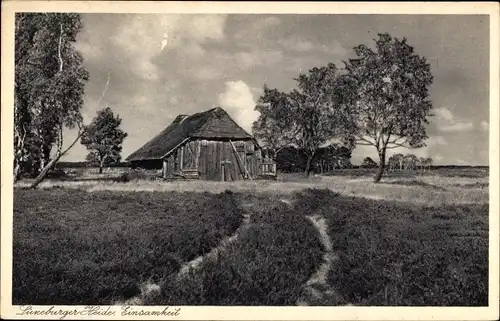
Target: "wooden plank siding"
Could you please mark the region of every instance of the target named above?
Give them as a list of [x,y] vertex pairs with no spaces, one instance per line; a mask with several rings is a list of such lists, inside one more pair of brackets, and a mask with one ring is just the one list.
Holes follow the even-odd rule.
[[198,169],[199,179],[221,181],[219,180],[231,181],[249,179],[247,172],[253,179],[260,175],[262,158],[260,149],[255,146],[253,141],[249,140],[243,141],[233,141],[234,149],[229,140],[209,140],[193,139],[178,147],[163,160],[163,177],[170,178],[177,174],[181,174],[183,169],[188,170]]

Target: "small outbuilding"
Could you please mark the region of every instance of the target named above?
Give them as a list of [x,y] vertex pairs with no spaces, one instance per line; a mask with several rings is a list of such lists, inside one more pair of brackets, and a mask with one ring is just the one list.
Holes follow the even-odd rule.
[[195,178],[207,180],[230,181],[249,179],[254,179],[259,177],[276,175],[276,167],[274,163],[263,159],[261,148],[255,139],[243,129],[221,108],[217,107],[204,112],[188,115],[180,115],[165,129],[132,154],[126,159],[132,168],[157,169],[162,171],[162,175],[165,179],[172,178]]

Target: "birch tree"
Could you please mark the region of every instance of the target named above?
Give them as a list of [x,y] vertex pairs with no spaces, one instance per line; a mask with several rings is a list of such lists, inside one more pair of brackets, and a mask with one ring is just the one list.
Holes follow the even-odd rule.
[[[73,48],[77,33],[82,29],[82,22],[79,14],[46,13],[28,14],[17,14],[16,21],[16,107],[17,115],[15,121],[17,129],[30,128],[27,133],[30,138],[30,156],[32,161],[39,162],[39,174],[30,187],[35,188],[56,164],[75,144],[83,133],[82,118],[80,111],[83,105],[84,84],[88,79],[88,72],[82,67],[83,57]],[[64,149],[64,141],[63,128],[79,128],[76,138]]]

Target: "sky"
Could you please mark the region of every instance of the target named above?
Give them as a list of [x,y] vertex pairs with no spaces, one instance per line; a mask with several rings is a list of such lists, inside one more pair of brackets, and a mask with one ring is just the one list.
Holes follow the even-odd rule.
[[[122,157],[125,158],[170,124],[178,114],[191,114],[219,106],[225,109],[239,125],[250,132],[252,123],[260,115],[253,109],[264,84],[287,92],[294,88],[298,74],[331,62],[343,68],[342,60],[354,57],[353,47],[362,44],[372,46],[377,34],[387,32],[394,37],[406,37],[417,53],[428,58],[434,79],[430,94],[435,116],[429,118],[427,147],[417,149],[393,149],[388,153],[412,153],[420,157],[432,157],[435,164],[488,165],[489,111],[489,16],[451,15],[277,15],[249,14],[212,15],[190,14],[177,15],[153,14],[82,14],[84,25],[75,45],[84,57],[84,66],[91,73],[85,92],[83,114],[86,123],[90,122],[98,110],[108,106],[122,118],[122,127],[128,134],[123,145]],[[357,165],[367,156],[377,159],[375,147],[359,146],[353,152],[352,162]],[[87,150],[77,143],[63,159],[69,161],[84,160]]]

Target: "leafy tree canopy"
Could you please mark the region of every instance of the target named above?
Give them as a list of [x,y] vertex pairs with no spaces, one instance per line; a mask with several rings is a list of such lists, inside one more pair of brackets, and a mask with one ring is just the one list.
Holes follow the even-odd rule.
[[110,107],[97,111],[97,115],[89,125],[85,127],[84,133],[81,138],[81,142],[90,152],[87,156],[87,160],[99,165],[100,169],[106,164],[120,161],[121,159],[122,144],[124,140],[128,135],[120,127],[122,120],[118,115],[115,116]]

